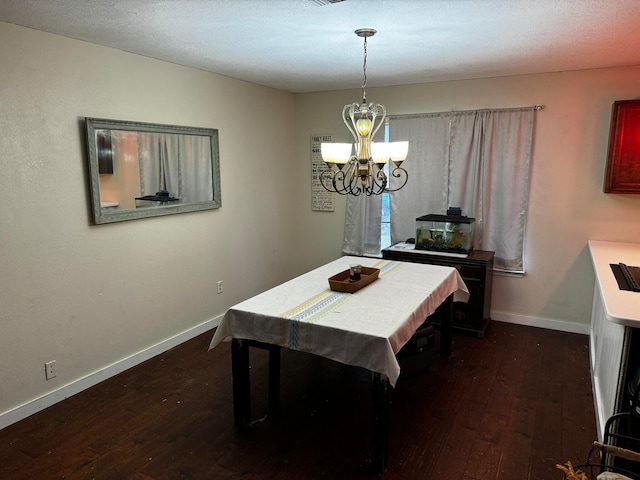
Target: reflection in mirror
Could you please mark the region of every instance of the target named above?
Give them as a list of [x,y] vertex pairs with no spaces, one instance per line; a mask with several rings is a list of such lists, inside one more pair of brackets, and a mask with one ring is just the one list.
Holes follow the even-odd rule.
[[221,207],[220,180],[217,130],[90,118],[85,118],[94,220],[98,224]]

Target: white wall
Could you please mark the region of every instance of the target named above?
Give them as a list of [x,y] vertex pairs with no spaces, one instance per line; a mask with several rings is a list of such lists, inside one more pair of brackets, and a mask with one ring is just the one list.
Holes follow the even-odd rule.
[[[22,406],[120,362],[184,332],[208,324],[235,303],[340,255],[344,217],[344,198],[336,198],[336,212],[311,212],[310,135],[333,132],[339,141],[350,141],[340,117],[342,105],[359,100],[359,90],[293,95],[231,79],[0,22],[0,233],[0,421]],[[640,196],[602,194],[602,184],[612,101],[640,97],[640,67],[613,69],[368,89],[368,98],[385,104],[391,114],[541,104],[546,108],[537,114],[527,245],[528,274],[523,278],[495,277],[493,305],[494,318],[545,321],[581,326],[588,323],[594,279],[586,247],[588,238],[637,242],[640,237]],[[219,128],[223,203],[222,209],[92,227],[82,121],[84,116]],[[58,378],[44,380],[44,362],[57,359]],[[224,294],[215,294],[215,282],[224,280]]]
[[[640,242],[640,195],[606,195],[602,191],[612,103],[616,100],[640,98],[640,67],[620,68],[509,77],[367,89],[368,100],[383,103],[390,114],[544,105],[544,109],[537,112],[526,242],[526,275],[522,278],[494,276],[492,311],[493,318],[586,332],[585,325],[589,324],[594,277],[586,244],[589,239]],[[297,121],[296,150],[301,160],[298,183],[302,185],[310,176],[308,143],[310,134],[333,133],[339,136],[338,141],[349,141],[348,133],[340,118],[341,106],[359,100],[359,90],[300,95],[296,96],[296,117]],[[314,245],[315,255],[305,255],[304,268],[331,259],[341,244],[345,202],[340,197],[336,213],[307,213],[308,204],[298,204],[299,231],[306,236],[299,245]],[[411,163],[409,159],[404,165],[409,172],[411,182]]]
[[[293,270],[288,244],[280,240],[294,235],[290,186],[296,179],[293,173],[294,95],[42,32],[0,23],[0,295],[0,415],[221,315],[231,305],[291,277]],[[95,117],[214,128],[219,129],[222,196],[222,209],[97,226],[92,227],[82,117]],[[58,378],[45,382],[44,362],[56,359]],[[216,295],[216,280],[224,280],[224,294]]]

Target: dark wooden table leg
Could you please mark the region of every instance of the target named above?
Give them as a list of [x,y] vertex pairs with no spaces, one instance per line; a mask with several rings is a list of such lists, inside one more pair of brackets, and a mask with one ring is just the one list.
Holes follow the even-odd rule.
[[235,338],[232,341],[232,373],[233,389],[234,421],[236,426],[248,426],[251,422],[250,387],[249,341]]
[[269,350],[269,372],[268,395],[268,408],[270,413],[275,413],[278,409],[280,394],[280,347],[276,346],[272,346]]
[[282,348],[278,345],[270,344],[253,340],[247,340],[248,346],[263,349],[269,351],[268,384],[268,407],[269,413],[275,413],[278,409],[280,394],[280,352]]
[[453,295],[451,295],[445,300],[446,308],[448,312],[442,320],[440,331],[440,356],[450,356],[452,352],[452,323],[454,311],[453,306]]
[[389,421],[389,392],[390,386],[387,376],[380,373],[374,372],[372,379],[372,395],[373,399],[372,412],[371,447],[371,458],[372,466],[378,474],[382,474],[385,470],[387,465],[388,457]]

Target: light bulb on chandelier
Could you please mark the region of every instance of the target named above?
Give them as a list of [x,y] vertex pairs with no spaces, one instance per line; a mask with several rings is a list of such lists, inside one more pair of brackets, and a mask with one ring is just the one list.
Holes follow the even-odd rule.
[[[367,39],[377,32],[373,29],[359,29],[354,32],[364,40],[364,57],[363,68],[362,103],[345,104],[342,113],[342,119],[354,138],[355,144],[355,153],[353,153],[352,144],[342,143],[321,143],[321,155],[327,167],[320,175],[320,182],[326,190],[344,195],[378,195],[386,191],[391,192],[399,190],[407,183],[409,173],[401,166],[408,154],[408,142],[373,142],[376,133],[384,123],[386,116],[386,110],[383,104],[366,103],[366,92]],[[390,176],[399,180],[399,185],[388,189],[388,178],[383,169],[388,163]]]

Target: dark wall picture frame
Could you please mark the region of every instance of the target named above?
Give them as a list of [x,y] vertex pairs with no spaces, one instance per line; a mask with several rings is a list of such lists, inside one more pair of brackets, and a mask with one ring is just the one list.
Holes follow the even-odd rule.
[[626,100],[622,101],[615,101],[613,105],[604,188],[604,193],[619,193],[640,194],[640,100]]

